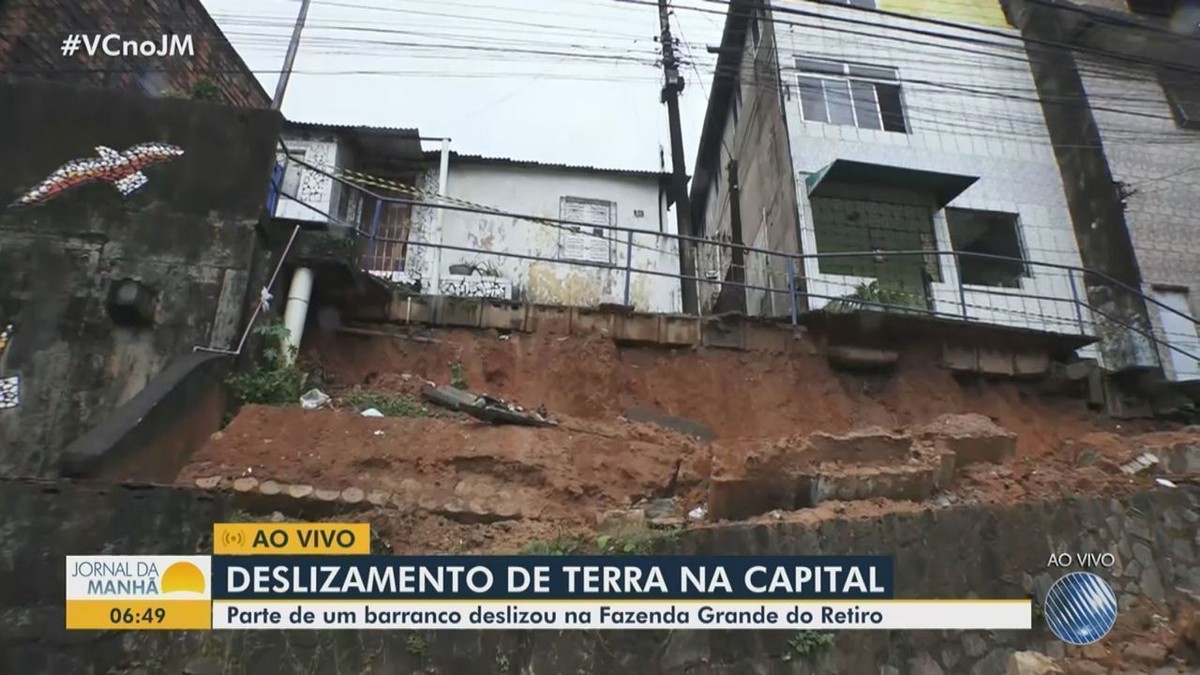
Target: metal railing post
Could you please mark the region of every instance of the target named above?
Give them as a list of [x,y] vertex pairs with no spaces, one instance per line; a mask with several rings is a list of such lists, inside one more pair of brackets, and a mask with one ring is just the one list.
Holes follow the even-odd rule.
[[632,268],[633,246],[633,232],[629,232],[627,239],[627,247],[626,274],[624,294],[624,306],[630,306],[631,294],[631,280]]
[[798,304],[795,286],[795,263],[793,257],[789,256],[786,258],[787,284],[790,306],[791,322],[793,326],[798,325]]
[[[369,268],[374,262],[375,248],[377,244],[376,239],[378,231],[378,227],[384,202],[376,197],[376,204],[372,220],[372,225],[367,250],[366,261]],[[368,272],[373,271],[368,268]]]
[[961,312],[964,319],[969,319],[965,293],[965,287],[963,281],[962,267],[961,260],[961,255],[957,252],[955,252],[956,273]]
[[1082,310],[1082,304],[1075,279],[1075,270],[1068,270],[1068,274],[1076,316],[1078,323],[1080,334],[1087,334],[1087,332]]

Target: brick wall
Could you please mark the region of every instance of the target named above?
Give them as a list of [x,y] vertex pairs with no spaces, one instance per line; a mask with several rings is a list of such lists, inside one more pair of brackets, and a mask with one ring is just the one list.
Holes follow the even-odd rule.
[[[4,0],[0,2],[0,75],[37,78],[160,96],[198,97],[197,86],[210,92],[209,98],[241,107],[268,108],[270,98],[198,0]],[[191,35],[194,51],[191,56],[137,57],[88,56],[82,49],[71,57],[61,54],[62,40],[70,33],[102,34],[117,33],[127,40],[160,40],[164,34]]]

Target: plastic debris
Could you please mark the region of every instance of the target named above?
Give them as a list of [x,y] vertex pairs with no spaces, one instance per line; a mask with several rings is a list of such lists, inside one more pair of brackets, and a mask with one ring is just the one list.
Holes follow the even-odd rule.
[[381,436],[385,435],[385,432],[381,430],[376,430],[373,432],[375,436]]
[[369,408],[362,411],[361,416],[366,417],[379,418],[386,417],[382,412],[375,408]]
[[300,398],[300,403],[303,409],[308,410],[314,410],[322,407],[330,402],[330,397],[318,389],[312,389],[305,393]]
[[707,515],[707,508],[704,506],[698,506],[690,511],[688,514],[689,518],[693,520],[703,520]]
[[1163,478],[1156,478],[1156,484],[1166,487],[1173,488],[1179,487],[1175,483],[1167,479]]

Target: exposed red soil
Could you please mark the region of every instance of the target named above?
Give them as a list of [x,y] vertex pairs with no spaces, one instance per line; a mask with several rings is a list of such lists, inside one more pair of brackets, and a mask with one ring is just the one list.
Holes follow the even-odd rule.
[[[365,418],[349,410],[248,407],[183,470],[180,482],[207,476],[250,476],[324,488],[398,489],[408,479],[451,493],[461,480],[485,480],[543,508],[541,518],[488,525],[464,525],[436,517],[377,511],[370,515],[399,551],[510,550],[524,542],[594,525],[597,512],[656,497],[676,495],[683,511],[703,503],[706,458],[726,448],[822,431],[839,432],[873,425],[893,429],[924,424],[945,413],[981,413],[1017,435],[1017,456],[1009,465],[969,467],[945,500],[999,502],[1053,499],[1068,494],[1114,494],[1150,484],[1151,478],[1130,479],[1116,469],[1142,446],[1179,440],[1175,432],[1139,440],[1128,435],[1149,430],[1145,424],[1115,424],[1089,412],[1081,401],[1039,394],[1033,386],[1016,383],[961,384],[928,354],[905,354],[896,372],[886,376],[856,376],[834,372],[822,358],[799,347],[787,355],[716,350],[618,348],[608,339],[515,334],[506,338],[480,331],[438,331],[433,342],[341,335],[315,335],[304,358],[322,377],[321,387],[336,398],[358,388],[374,392],[416,394],[426,383],[449,384],[457,363],[470,390],[500,396],[531,409],[544,404],[562,423],[550,429],[491,426],[454,413],[440,412],[426,419]],[[621,414],[635,404],[691,420],[712,428],[718,440],[710,446],[658,427],[622,421]],[[917,504],[863,502],[827,505],[775,518],[799,519],[878,514],[882,510],[919,509]]]
[[[513,334],[503,341],[490,332],[449,330],[436,333],[436,343],[346,335],[316,337],[305,356],[333,379],[330,394],[361,384],[374,390],[410,390],[425,378],[444,385],[450,381],[452,364],[460,364],[467,383],[474,389],[515,401],[530,408],[543,404],[554,413],[609,422],[636,404],[708,425],[720,439],[791,436],[818,430],[837,432],[868,426],[895,428],[924,423],[944,413],[981,413],[1018,435],[1018,455],[1040,455],[1057,449],[1063,441],[1112,426],[1087,410],[1082,401],[1037,395],[1031,387],[998,381],[965,386],[939,364],[934,354],[905,353],[896,372],[876,377],[836,373],[822,357],[796,349],[790,355],[724,350],[620,348],[607,338],[556,337],[542,334]],[[407,384],[400,380],[403,373],[414,376]]]

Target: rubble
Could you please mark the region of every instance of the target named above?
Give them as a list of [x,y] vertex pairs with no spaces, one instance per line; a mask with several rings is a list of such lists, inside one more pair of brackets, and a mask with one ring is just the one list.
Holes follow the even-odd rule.
[[1011,655],[1004,675],[1063,675],[1066,671],[1049,657],[1039,652],[1015,652]]

